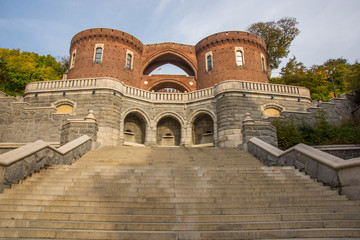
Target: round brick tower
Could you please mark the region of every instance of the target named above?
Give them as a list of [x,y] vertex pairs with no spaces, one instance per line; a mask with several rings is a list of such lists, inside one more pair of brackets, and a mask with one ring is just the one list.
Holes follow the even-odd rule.
[[266,71],[266,46],[264,41],[259,37],[253,34],[247,32],[233,31],[228,32],[221,32],[207,37],[196,44],[196,51],[198,71],[197,80],[197,88],[201,89],[214,86],[214,85],[226,80],[240,80],[256,82],[268,82]]
[[[80,32],[74,36],[71,42],[70,53],[70,63],[68,75],[68,79],[83,78],[110,77],[118,79],[128,85],[139,87],[141,60],[143,45],[140,40],[129,34],[118,30],[102,28],[98,28],[94,29],[90,29]],[[134,81],[136,79],[139,81]]]

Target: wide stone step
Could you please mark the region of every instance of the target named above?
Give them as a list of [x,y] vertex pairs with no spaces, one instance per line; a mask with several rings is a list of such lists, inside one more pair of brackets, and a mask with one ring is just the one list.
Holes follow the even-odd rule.
[[336,213],[355,213],[360,212],[360,206],[356,205],[328,206],[321,206],[315,207],[311,206],[297,207],[288,206],[274,207],[249,207],[227,208],[202,208],[194,206],[190,208],[183,208],[175,207],[165,208],[164,206],[160,206],[157,208],[151,208],[144,206],[142,209],[139,205],[137,208],[123,207],[114,208],[106,207],[93,207],[73,206],[75,207],[32,205],[15,205],[15,203],[11,205],[0,205],[0,212],[6,212],[10,211],[19,212],[37,212],[70,213],[101,214],[145,215],[164,215],[168,214],[173,215],[225,215],[257,214],[267,214],[294,213],[327,213],[331,212]]
[[127,215],[105,214],[89,214],[47,213],[39,212],[41,213],[31,212],[1,212],[0,219],[15,220],[19,219],[34,220],[50,220],[73,221],[85,221],[108,222],[123,222],[146,223],[212,223],[251,222],[282,221],[296,221],[329,220],[360,220],[360,213],[308,213],[286,214],[265,214],[243,215],[186,215],[188,216],[180,215]]
[[[322,189],[317,189],[305,191],[303,190],[297,190],[299,191],[289,189],[288,191],[277,190],[271,191],[273,189],[265,189],[263,191],[248,189],[242,189],[235,191],[231,191],[231,189],[218,189],[218,191],[214,191],[214,189],[204,191],[186,191],[186,188],[179,192],[179,189],[158,189],[158,191],[153,192],[146,189],[142,191],[135,189],[131,191],[121,192],[121,189],[114,187],[115,188],[102,189],[98,187],[91,188],[87,187],[47,187],[47,190],[43,190],[39,187],[30,187],[26,188],[19,188],[3,191],[8,194],[1,197],[0,198],[5,198],[18,195],[23,198],[24,194],[28,195],[39,195],[43,196],[52,195],[59,196],[57,195],[84,196],[90,196],[88,197],[98,196],[101,189],[102,197],[113,197],[117,198],[122,197],[167,197],[171,198],[180,197],[210,197],[227,198],[231,199],[236,198],[242,199],[251,197],[252,198],[264,197],[269,198],[273,197],[274,198],[290,196],[295,197],[295,196],[299,197],[328,196],[336,196],[345,200],[345,196],[338,196],[337,191],[330,191]],[[197,189],[201,190],[205,189]]]
[[[8,194],[4,195],[0,199],[38,199],[47,200],[56,199],[56,197],[64,195],[71,196],[75,196],[79,199],[85,199],[83,200],[99,197],[99,192],[101,192],[101,199],[108,201],[113,201],[125,198],[184,198],[209,198],[233,200],[238,201],[238,200],[264,198],[278,200],[285,198],[290,198],[295,197],[303,199],[306,198],[310,199],[326,198],[329,200],[339,199],[340,200],[346,200],[346,196],[339,196],[336,192],[330,191],[323,191],[316,194],[313,192],[260,192],[262,191],[254,192],[249,191],[237,192],[213,192],[215,193],[207,192],[196,192],[192,193],[186,192],[166,191],[153,193],[139,192],[114,192],[119,189],[114,188],[113,190],[109,189],[106,191],[100,191],[100,189],[93,189],[89,188],[82,191],[69,189],[61,190],[35,190],[31,189],[12,191]],[[25,193],[28,198],[24,198]]]
[[221,231],[228,230],[226,231],[243,230],[263,230],[286,229],[321,228],[357,228],[360,224],[360,220],[318,220],[310,221],[280,221],[258,222],[214,223],[140,223],[118,222],[107,222],[85,221],[63,221],[45,220],[47,221],[39,220],[18,220],[12,221],[0,219],[0,228],[22,228],[61,229],[97,230],[109,230],[132,231],[214,231],[216,230]]
[[216,239],[257,239],[280,238],[334,238],[346,236],[347,237],[360,237],[360,230],[357,228],[334,228],[292,229],[268,230],[259,230],[255,231],[251,230],[229,231],[149,231],[117,231],[111,230],[107,231],[103,230],[77,230],[55,229],[48,230],[36,229],[12,228],[14,229],[1,229],[0,234],[0,238],[37,238],[68,239],[115,239],[126,240],[130,239],[145,240],[171,240],[176,239],[180,240],[195,239],[203,240]]
[[294,207],[321,206],[353,205],[358,204],[343,200],[313,199],[310,201],[305,201],[301,199],[290,201],[252,201],[254,200],[232,202],[226,201],[219,202],[211,201],[205,199],[201,202],[197,200],[193,199],[195,201],[187,201],[188,199],[181,201],[177,200],[172,202],[166,201],[156,201],[140,199],[139,202],[123,201],[105,201],[99,197],[98,199],[91,201],[80,201],[76,200],[76,197],[60,196],[52,200],[44,200],[22,199],[1,199],[0,204],[6,205],[10,205],[14,204],[19,205],[21,204],[26,205],[35,205],[58,206],[65,206],[74,207],[78,206],[87,207],[101,207],[116,208],[120,207],[125,208],[125,207],[134,208],[177,208],[181,209],[194,208],[239,208],[246,206],[250,208],[259,207],[285,207],[289,206]]

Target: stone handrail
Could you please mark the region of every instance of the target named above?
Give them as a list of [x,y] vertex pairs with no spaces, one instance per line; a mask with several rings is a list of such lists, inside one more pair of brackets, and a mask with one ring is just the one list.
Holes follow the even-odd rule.
[[92,141],[89,136],[84,135],[58,148],[55,148],[48,143],[41,140],[36,141],[0,155],[0,193],[7,186],[14,184],[28,176],[36,170],[48,165],[55,164],[69,164],[87,152],[91,150]]
[[306,145],[304,144],[299,144],[285,151],[279,149],[255,137],[247,141],[247,148],[249,152],[267,165],[274,166],[274,165],[281,166],[294,166],[300,170],[310,175],[311,177],[320,181],[327,185],[338,188],[340,194],[348,195],[350,199],[355,199],[360,200],[360,158],[356,158],[345,160],[327,153]]
[[53,90],[64,91],[64,90],[87,89],[111,89],[127,96],[152,101],[177,102],[184,102],[210,98],[227,91],[239,91],[245,93],[258,93],[274,95],[282,95],[298,97],[302,97],[310,99],[310,91],[303,87],[255,82],[242,81],[236,80],[227,80],[213,87],[190,92],[181,93],[163,92],[157,92],[149,91],[126,85],[116,79],[110,78],[91,78],[87,79],[77,79],[59,80],[39,82],[34,82],[27,84],[25,93],[46,91]]

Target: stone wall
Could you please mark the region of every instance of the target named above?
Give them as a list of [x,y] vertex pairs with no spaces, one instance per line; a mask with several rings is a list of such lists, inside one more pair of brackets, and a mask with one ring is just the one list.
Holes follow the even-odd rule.
[[319,102],[314,106],[308,108],[306,112],[302,111],[301,112],[295,111],[285,111],[281,112],[281,116],[289,117],[292,116],[297,124],[307,123],[308,124],[314,124],[316,121],[316,117],[324,113],[326,114],[326,118],[329,122],[334,124],[337,126],[347,122],[356,120],[356,115],[354,114],[354,110],[356,106],[351,95],[347,94],[343,94],[340,98],[334,98],[329,101],[331,102]]
[[61,128],[64,121],[70,117],[68,114],[57,114],[55,109],[49,101],[45,106],[35,106],[26,102],[20,102],[12,97],[0,97],[0,142],[25,143],[35,141],[41,139],[48,142],[60,142],[60,138]]
[[[242,143],[242,127],[246,112],[251,113],[252,118],[256,121],[265,119],[264,111],[271,108],[281,111],[291,110],[304,112],[309,106],[311,101],[309,91],[304,88],[293,86],[277,85],[264,83],[237,81],[225,81],[212,88],[205,89],[188,93],[163,93],[147,91],[125,85],[114,79],[101,78],[97,79],[78,79],[31,83],[27,85],[24,102],[38,108],[47,108],[51,106],[59,107],[63,104],[72,106],[73,111],[70,115],[70,119],[82,119],[86,117],[90,109],[94,111],[97,121],[98,130],[97,135],[97,141],[103,146],[114,146],[121,145],[129,140],[147,145],[156,145],[160,143],[158,127],[163,118],[171,118],[179,124],[180,128],[176,141],[179,146],[190,146],[211,142],[220,147],[236,147]],[[136,134],[133,141],[130,135],[125,133],[131,121],[126,120],[128,116],[136,116],[143,122],[137,131],[145,134]],[[213,125],[205,127],[198,122],[200,117],[206,117]],[[211,137],[207,137],[205,141],[199,140],[199,135],[212,133]]]

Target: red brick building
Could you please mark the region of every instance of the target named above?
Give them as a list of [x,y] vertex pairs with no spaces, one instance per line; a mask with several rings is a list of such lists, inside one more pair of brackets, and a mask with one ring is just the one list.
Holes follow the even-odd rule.
[[[144,45],[141,41],[131,35],[124,32],[112,29],[98,28],[83,31],[75,35],[71,41],[70,54],[70,65],[68,79],[107,77],[112,77],[128,85],[146,90],[160,91],[166,88],[173,88],[180,92],[191,91],[207,88],[226,80],[240,80],[254,82],[268,82],[266,71],[266,47],[264,41],[259,37],[251,33],[235,31],[214,34],[205,38],[194,46],[170,42]],[[157,68],[168,63],[172,64],[185,71],[187,75],[149,75]]]

